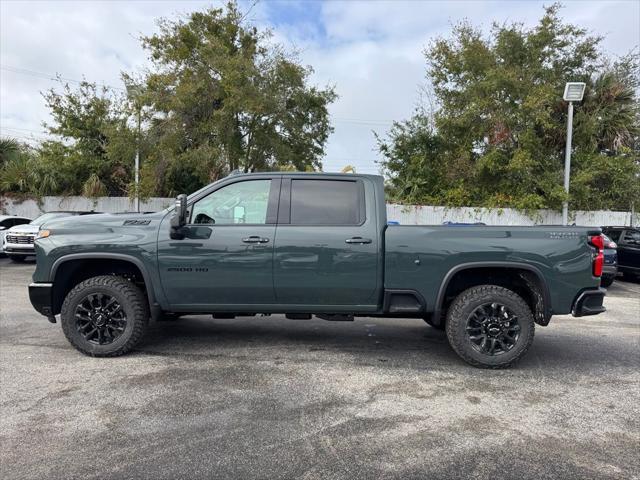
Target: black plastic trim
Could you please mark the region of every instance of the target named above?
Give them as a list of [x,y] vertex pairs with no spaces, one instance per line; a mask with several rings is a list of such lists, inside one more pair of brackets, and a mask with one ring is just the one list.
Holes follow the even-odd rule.
[[53,288],[53,283],[31,283],[28,287],[30,301],[35,310],[41,314],[48,317],[53,316],[52,298]]
[[76,254],[69,254],[56,259],[52,266],[50,274],[50,280],[55,281],[56,274],[59,267],[63,264],[69,261],[83,259],[110,259],[127,261],[135,265],[140,271],[143,277],[145,283],[151,314],[155,320],[161,311],[155,297],[154,285],[146,268],[141,260],[130,255],[114,253],[78,253]]
[[502,261],[496,262],[471,262],[458,265],[449,270],[442,281],[436,300],[436,307],[432,318],[440,318],[445,298],[445,294],[449,283],[454,275],[460,271],[479,268],[506,268],[526,270],[536,275],[540,283],[543,287],[544,315],[547,320],[551,317],[552,313],[551,306],[550,294],[548,286],[541,271],[536,267],[526,263]]
[[[572,310],[572,316],[577,317],[596,315],[602,313],[607,310],[602,304],[607,291],[602,288],[597,288],[599,289],[586,290],[579,294],[574,302]],[[586,305],[590,303],[592,305]]]
[[[410,289],[384,289],[383,310],[384,313],[417,313],[426,312],[426,302],[423,296],[418,291]],[[420,306],[419,310],[393,310],[392,297],[394,295],[410,295],[415,298]]]

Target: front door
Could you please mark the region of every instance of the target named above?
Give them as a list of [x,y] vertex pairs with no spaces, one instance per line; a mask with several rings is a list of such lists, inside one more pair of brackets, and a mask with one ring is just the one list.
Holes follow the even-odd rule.
[[160,275],[164,292],[171,306],[179,310],[204,311],[213,307],[217,310],[246,311],[256,305],[268,305],[275,302],[273,283],[273,254],[277,205],[280,182],[279,178],[239,177],[230,180],[206,195],[189,202],[190,222],[185,228],[186,238],[179,240],[169,238],[169,214],[162,223],[158,244],[158,259]]
[[288,306],[291,311],[307,310],[328,312],[344,310],[353,310],[354,306],[363,311],[375,310],[379,300],[378,274],[379,242],[374,207],[372,190],[367,194],[363,180],[344,177],[326,178],[293,177],[283,179],[275,247],[274,279],[277,303]]

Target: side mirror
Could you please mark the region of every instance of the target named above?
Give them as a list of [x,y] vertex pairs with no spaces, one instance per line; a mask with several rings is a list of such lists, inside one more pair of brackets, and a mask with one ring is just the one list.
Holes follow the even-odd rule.
[[170,221],[171,227],[171,238],[178,239],[184,238],[184,234],[180,231],[187,223],[187,195],[181,194],[177,196],[175,204],[175,211],[173,216]]
[[245,207],[243,206],[235,206],[233,209],[233,217],[234,223],[245,223]]

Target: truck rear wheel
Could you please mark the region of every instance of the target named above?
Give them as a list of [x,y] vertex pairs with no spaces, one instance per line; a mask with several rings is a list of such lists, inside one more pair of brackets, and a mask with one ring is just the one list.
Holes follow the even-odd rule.
[[470,288],[457,296],[449,308],[447,313],[446,332],[450,345],[463,360],[476,367],[497,369],[509,367],[522,358],[531,345],[534,337],[534,319],[530,308],[521,297],[509,289],[493,285],[483,285]]
[[149,309],[144,295],[138,287],[126,279],[115,276],[97,276],[88,279],[75,286],[65,298],[61,311],[61,323],[65,336],[75,348],[86,355],[98,357],[110,357],[122,355],[131,350],[141,339],[147,327],[149,318]]

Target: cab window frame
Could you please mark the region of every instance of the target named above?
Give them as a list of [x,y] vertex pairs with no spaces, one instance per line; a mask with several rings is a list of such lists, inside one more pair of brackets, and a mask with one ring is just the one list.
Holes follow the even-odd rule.
[[[281,177],[277,176],[252,176],[248,178],[239,178],[224,182],[209,190],[204,190],[196,197],[189,202],[187,207],[188,211],[188,221],[186,226],[191,227],[234,227],[275,225],[277,222],[277,215],[281,184]],[[265,223],[193,223],[193,213],[195,205],[200,201],[222,189],[240,183],[252,181],[270,181],[270,186]]]
[[[360,178],[328,177],[318,177],[318,178],[298,176],[284,177],[282,181],[278,214],[278,224],[283,225],[305,227],[361,227],[367,222],[365,192],[364,181]],[[356,223],[295,223],[292,219],[292,196],[293,192],[292,183],[296,181],[333,182],[347,182],[356,184],[357,192],[356,200],[357,202],[356,208],[358,219]]]

